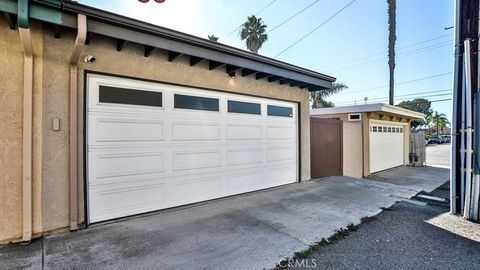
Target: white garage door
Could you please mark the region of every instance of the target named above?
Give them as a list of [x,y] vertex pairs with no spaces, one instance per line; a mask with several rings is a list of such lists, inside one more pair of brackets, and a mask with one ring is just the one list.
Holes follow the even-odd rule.
[[242,193],[296,182],[298,178],[297,107],[295,103],[157,83],[88,74],[87,85],[87,168],[88,208],[89,222],[95,222]]
[[373,122],[370,125],[370,173],[372,173],[384,170],[398,166],[404,165],[404,125],[385,124],[381,123]]

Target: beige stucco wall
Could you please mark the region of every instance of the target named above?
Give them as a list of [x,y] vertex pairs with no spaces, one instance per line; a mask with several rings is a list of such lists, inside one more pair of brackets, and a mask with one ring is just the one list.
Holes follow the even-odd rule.
[[[68,169],[69,129],[69,58],[75,37],[75,32],[63,32],[61,39],[55,39],[51,27],[36,24],[32,27],[36,51],[34,77],[34,202],[34,233],[49,232],[65,229],[68,225],[69,217]],[[298,102],[301,128],[301,163],[300,168],[302,181],[310,179],[309,101],[307,91],[249,77],[237,76],[234,80],[226,75],[223,67],[213,71],[208,70],[206,61],[190,68],[187,57],[181,57],[173,62],[168,62],[166,52],[158,50],[147,58],[143,56],[143,46],[136,44],[128,44],[123,51],[117,53],[115,40],[95,35],[89,46],[85,46],[80,59],[89,53],[97,58],[93,64],[79,63],[79,95],[78,105],[79,141],[78,148],[79,188],[78,197],[80,222],[84,222],[83,155],[84,70],[165,82],[215,89],[237,93],[243,93]],[[10,30],[4,21],[0,19],[0,65],[9,67],[7,72],[0,72],[0,143],[0,174],[2,178],[0,184],[0,243],[18,239],[21,235],[22,221],[21,195],[22,108],[23,78],[23,52],[17,31]],[[60,118],[60,131],[52,131],[52,118]]]
[[326,118],[330,118],[339,119],[343,121],[343,126],[342,124],[343,132],[343,176],[357,177],[359,178],[363,177],[363,158],[362,129],[362,121],[348,121],[348,114],[333,114],[331,115],[321,115],[313,116],[311,117]]
[[[22,151],[23,127],[23,50],[18,31],[11,31],[4,20],[0,20],[0,65],[3,69],[0,73],[0,243],[7,241],[19,239],[22,234]],[[32,200],[33,208],[32,221],[33,233],[38,234],[42,232],[41,211],[41,197],[43,148],[42,127],[43,117],[42,113],[43,103],[43,89],[42,84],[43,64],[42,53],[43,49],[41,25],[34,23],[30,26],[33,30],[32,35],[32,42],[34,54],[33,104],[32,175]]]

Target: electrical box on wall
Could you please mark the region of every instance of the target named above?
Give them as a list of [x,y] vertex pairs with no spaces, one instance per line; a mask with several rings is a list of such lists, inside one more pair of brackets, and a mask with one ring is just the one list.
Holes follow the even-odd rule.
[[352,114],[348,114],[348,121],[361,121],[361,113],[350,113]]
[[58,118],[53,118],[52,121],[52,130],[55,131],[59,131],[60,129],[60,119]]

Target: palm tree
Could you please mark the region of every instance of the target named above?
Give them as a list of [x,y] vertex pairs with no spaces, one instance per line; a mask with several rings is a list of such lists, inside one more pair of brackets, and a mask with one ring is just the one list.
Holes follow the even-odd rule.
[[216,42],[218,42],[219,37],[218,37],[213,34],[212,35],[208,35],[208,39],[211,41]]
[[394,80],[395,58],[395,53],[396,31],[396,0],[387,0],[388,8],[388,28],[389,32],[388,45],[388,63],[390,72],[389,95],[389,104],[394,106]]
[[345,84],[340,82],[338,83],[333,83],[331,89],[322,90],[318,91],[310,92],[310,100],[312,109],[318,108],[333,107],[334,107],[334,103],[324,100],[328,97],[343,90],[348,89],[348,86]]
[[241,40],[245,40],[246,45],[247,49],[254,53],[258,53],[258,51],[261,47],[266,40],[267,42],[268,36],[266,32],[267,25],[264,24],[261,18],[257,18],[256,16],[249,16],[246,21],[241,27],[240,32],[240,36]]
[[443,128],[450,124],[445,114],[444,113],[440,113],[440,115],[436,110],[432,116],[431,115],[431,120],[432,124],[436,126],[436,131],[437,135],[440,135],[439,130],[440,132],[440,127],[442,130],[442,134],[443,132]]

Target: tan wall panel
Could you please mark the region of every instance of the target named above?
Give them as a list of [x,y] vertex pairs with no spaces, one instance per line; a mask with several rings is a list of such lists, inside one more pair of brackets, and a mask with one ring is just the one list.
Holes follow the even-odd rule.
[[343,145],[344,143],[343,152],[343,174],[346,176],[361,178],[363,177],[362,173],[363,169],[363,159],[362,130],[362,124],[359,120],[359,122],[343,122]]
[[[2,35],[0,42],[0,66],[5,67],[0,74],[0,171],[0,215],[0,243],[19,240],[21,236],[22,222],[22,171],[23,107],[23,65],[24,53],[18,30],[10,30],[4,20],[0,20],[0,31]],[[42,113],[43,109],[43,49],[41,25],[37,23],[31,23],[34,58],[33,95],[32,162],[32,225],[33,234],[38,234],[43,231],[41,219],[41,201],[43,145],[43,117]]]
[[0,20],[0,65],[2,68],[0,75],[0,165],[0,241],[8,239],[17,238],[21,237],[22,229],[22,117],[23,95],[23,50],[18,31],[11,31],[4,20]]
[[[44,44],[44,115],[44,168],[42,196],[42,212],[44,231],[49,231],[68,226],[69,214],[69,176],[68,172],[69,164],[69,126],[68,122],[69,116],[69,62],[70,53],[73,48],[74,36],[74,32],[64,33],[60,39],[55,39],[53,33],[45,27]],[[60,118],[60,131],[52,131],[52,118]]]

